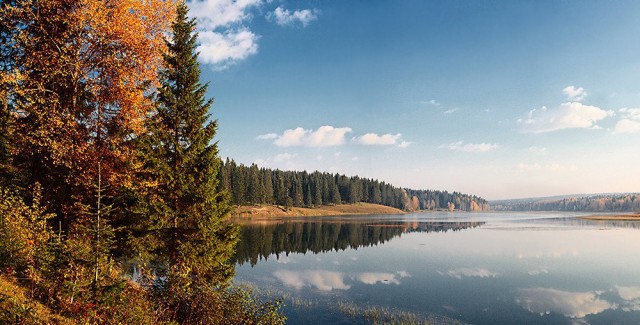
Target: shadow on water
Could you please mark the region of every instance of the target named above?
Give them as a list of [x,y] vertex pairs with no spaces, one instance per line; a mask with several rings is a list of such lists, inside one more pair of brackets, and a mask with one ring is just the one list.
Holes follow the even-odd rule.
[[249,261],[253,267],[259,260],[266,259],[274,253],[278,259],[280,254],[299,253],[311,252],[315,254],[331,251],[336,251],[377,245],[388,241],[405,233],[420,232],[441,232],[454,231],[481,226],[486,222],[455,222],[437,221],[433,222],[386,220],[377,219],[349,220],[287,220],[281,219],[276,221],[243,223],[240,232],[240,240],[236,248],[235,262],[241,265]]

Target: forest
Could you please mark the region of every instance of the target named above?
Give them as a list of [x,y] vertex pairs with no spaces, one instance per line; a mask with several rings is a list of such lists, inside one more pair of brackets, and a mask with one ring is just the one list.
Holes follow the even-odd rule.
[[524,199],[519,200],[493,201],[491,207],[497,211],[573,211],[596,212],[636,212],[640,211],[640,194],[602,194],[604,195],[579,196],[560,198]]
[[229,192],[231,196],[231,202],[236,205],[257,204],[274,204],[286,207],[313,207],[330,204],[349,204],[364,202],[388,206],[407,211],[436,210],[484,211],[490,209],[487,201],[477,196],[453,192],[430,190],[415,190],[397,187],[377,180],[316,171],[311,173],[307,172],[274,170],[258,167],[255,163],[248,167],[228,159],[221,164],[219,174],[219,189]]
[[[238,237],[238,228],[227,221],[231,208],[227,194],[216,190],[220,160],[215,136],[218,123],[209,115],[213,100],[205,98],[208,85],[200,83],[200,69],[197,59],[195,21],[189,18],[185,1],[148,0],[7,0],[0,4],[0,324],[283,324],[280,301],[260,301],[247,290],[231,284],[235,266],[231,260]],[[127,267],[132,260],[137,267],[137,279]]]

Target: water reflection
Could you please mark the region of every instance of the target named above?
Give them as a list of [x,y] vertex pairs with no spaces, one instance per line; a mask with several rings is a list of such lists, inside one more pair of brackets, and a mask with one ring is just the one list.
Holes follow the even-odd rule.
[[614,310],[618,309],[625,312],[640,311],[640,287],[633,287],[615,286],[608,290],[577,292],[564,291],[550,288],[531,288],[517,289],[515,297],[515,302],[522,307],[531,312],[539,314],[542,316],[552,313],[558,313],[567,317],[580,319],[591,315],[595,315],[603,312],[607,310]]
[[429,320],[433,317],[473,324],[640,324],[640,258],[640,234],[633,223],[597,222],[564,218],[575,214],[486,214],[433,214],[363,218],[344,218],[330,217],[273,221],[244,226],[242,230],[243,242],[239,247],[238,257],[237,280],[256,284],[270,292],[279,292],[286,297],[286,314],[293,324],[348,324],[351,320],[337,302],[360,307],[375,306],[376,310],[395,310]]
[[448,276],[454,278],[461,279],[464,277],[469,277],[490,278],[494,278],[498,276],[498,273],[492,272],[485,268],[458,268],[460,269],[455,269],[444,272],[438,271],[439,275]]
[[608,309],[616,308],[616,305],[600,298],[601,292],[594,291],[586,292],[570,292],[547,288],[528,288],[524,289],[517,289],[515,302],[531,312],[540,314],[541,316],[555,312],[571,318],[583,318],[588,315],[600,313]]
[[277,270],[272,275],[285,286],[299,290],[305,287],[312,287],[321,291],[342,290],[347,290],[351,288],[351,284],[344,283],[348,280],[360,282],[367,285],[384,284],[388,284],[401,285],[400,279],[412,276],[405,271],[399,271],[394,273],[386,272],[369,272],[355,273],[348,275],[342,272],[338,272],[325,270],[303,270],[299,271],[287,270]]
[[622,310],[627,312],[632,311],[640,311],[640,287],[626,287],[616,286],[615,290],[620,298],[622,299],[621,308]]
[[344,284],[344,274],[340,272],[321,270],[290,271],[288,270],[279,270],[274,272],[274,276],[286,286],[294,288],[298,290],[306,286],[312,286],[321,291],[340,290],[347,290],[352,286]]
[[289,220],[278,220],[267,222],[244,224],[241,228],[241,238],[236,248],[236,262],[241,265],[249,261],[254,266],[259,260],[266,259],[274,253],[280,263],[290,263],[289,259],[281,254],[312,252],[316,254],[324,252],[358,248],[377,245],[388,241],[405,233],[420,232],[442,232],[453,231],[480,226],[485,222],[447,222],[443,221],[431,222],[405,221],[376,221],[368,220],[343,222],[339,220],[318,220],[311,221]]

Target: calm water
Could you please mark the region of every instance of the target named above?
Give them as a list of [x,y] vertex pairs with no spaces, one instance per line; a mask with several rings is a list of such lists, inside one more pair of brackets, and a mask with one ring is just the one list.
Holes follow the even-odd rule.
[[640,324],[640,222],[593,222],[575,218],[579,214],[540,213],[426,213],[397,216],[373,216],[294,218],[273,221],[257,220],[245,223],[242,228],[242,242],[238,248],[236,282],[253,285],[263,294],[272,297],[284,297],[288,322],[292,324],[346,324],[371,322],[360,316],[367,310],[383,311],[397,319],[425,320],[432,323],[477,324]]

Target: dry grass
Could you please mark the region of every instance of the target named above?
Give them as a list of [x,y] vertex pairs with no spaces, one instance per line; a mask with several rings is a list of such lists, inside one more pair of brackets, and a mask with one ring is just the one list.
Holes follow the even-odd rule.
[[52,312],[49,308],[38,302],[29,298],[24,289],[11,280],[3,276],[0,276],[0,323],[5,324],[15,323],[16,324],[74,324],[75,322]]
[[632,214],[610,215],[604,215],[600,216],[596,215],[594,216],[590,216],[580,217],[581,219],[592,220],[614,221],[640,221],[640,213],[634,213]]
[[315,208],[306,208],[294,207],[287,209],[281,206],[270,205],[250,206],[240,206],[235,209],[232,214],[235,217],[275,217],[298,216],[316,216],[339,215],[370,214],[404,214],[402,210],[386,206],[367,203],[359,203],[355,204],[325,205]]

